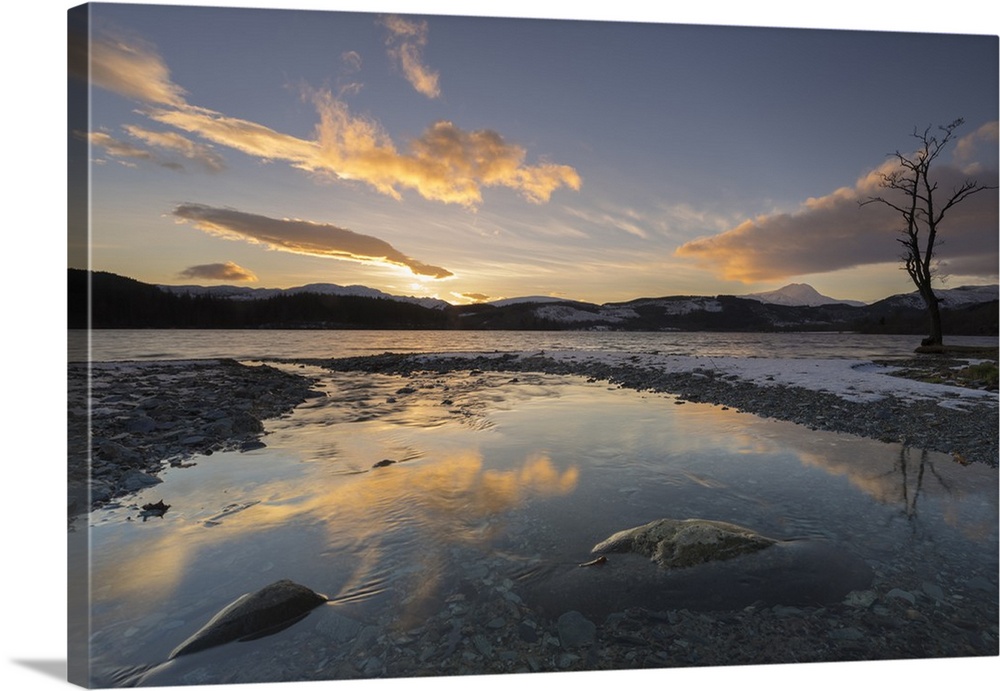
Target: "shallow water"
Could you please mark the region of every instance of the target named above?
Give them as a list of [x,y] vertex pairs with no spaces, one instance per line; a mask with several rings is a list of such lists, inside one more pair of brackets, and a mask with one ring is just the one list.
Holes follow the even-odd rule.
[[[673,397],[639,393],[570,377],[460,373],[402,378],[307,371],[322,376],[329,397],[308,402],[286,418],[267,423],[266,449],[196,458],[195,467],[165,469],[162,482],[124,505],[92,514],[93,650],[96,684],[121,684],[132,670],[154,665],[234,598],[286,577],[329,596],[334,602],[275,636],[194,654],[158,670],[147,682],[164,685],[206,682],[205,670],[235,665],[233,648],[264,659],[288,637],[330,630],[340,615],[360,624],[406,631],[441,609],[470,582],[503,583],[516,598],[554,617],[569,607],[585,611],[589,594],[573,585],[550,587],[591,557],[590,548],[614,532],[659,518],[706,518],[736,523],[781,540],[802,540],[864,563],[878,578],[897,579],[901,588],[931,582],[953,597],[974,597],[972,583],[997,583],[997,471],[979,465],[960,467],[949,457],[842,435],[819,433],[706,404],[679,404]],[[660,607],[698,608],[711,581],[694,578]],[[171,506],[165,517],[142,521],[133,506],[162,500]],[[286,655],[269,666],[280,679],[296,675],[295,661]],[[982,616],[995,619],[995,606],[987,602]],[[791,571],[770,578],[797,578]],[[396,463],[375,468],[385,458]]]

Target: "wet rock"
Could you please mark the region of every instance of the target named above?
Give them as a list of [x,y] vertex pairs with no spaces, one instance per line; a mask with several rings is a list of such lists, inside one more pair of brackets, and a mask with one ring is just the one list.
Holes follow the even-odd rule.
[[166,504],[161,500],[155,503],[148,503],[143,505],[140,514],[144,522],[151,517],[158,517],[162,518],[171,506]]
[[871,590],[865,590],[863,591],[851,591],[844,600],[844,604],[850,607],[854,607],[863,609],[871,607],[877,598],[877,594]]
[[125,426],[126,430],[132,433],[148,433],[154,431],[157,427],[156,422],[151,418],[145,415],[139,415],[129,420]]
[[576,610],[567,612],[558,618],[557,625],[560,644],[565,650],[589,645],[594,642],[596,633],[596,625]]
[[536,627],[526,622],[522,622],[518,627],[518,636],[520,640],[526,643],[535,643],[538,639],[538,633]]
[[864,634],[859,629],[852,627],[844,627],[846,628],[837,629],[830,631],[828,635],[832,639],[840,641],[856,641],[864,638]]
[[924,582],[921,587],[922,591],[931,598],[937,601],[941,601],[945,598],[943,589],[938,585],[928,582]]
[[137,491],[142,489],[163,482],[160,478],[151,475],[138,469],[132,468],[125,473],[121,480],[121,487],[127,491]]
[[897,588],[893,588],[887,593],[886,598],[889,599],[901,599],[911,604],[916,603],[916,597],[910,592]]
[[243,595],[218,613],[203,627],[176,648],[170,655],[169,659],[203,650],[232,641],[250,640],[272,634],[284,629],[305,617],[309,612],[327,601],[326,597],[284,578],[253,593]]
[[776,543],[774,539],[765,537],[747,528],[724,522],[699,519],[676,520],[672,519],[661,519],[638,527],[618,532],[595,546],[591,551],[597,554],[613,552],[631,552],[647,556],[661,566],[669,568],[683,568],[710,561],[725,560],[764,549]]

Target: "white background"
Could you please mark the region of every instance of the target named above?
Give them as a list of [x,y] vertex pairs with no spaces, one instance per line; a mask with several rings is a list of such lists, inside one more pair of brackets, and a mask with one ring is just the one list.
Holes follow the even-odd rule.
[[[4,156],[0,252],[4,326],[0,428],[7,443],[0,453],[3,544],[2,641],[0,676],[3,688],[18,690],[64,688],[66,652],[65,538],[65,276],[66,10],[75,3],[35,0],[7,4],[3,25],[2,136]],[[323,689],[378,691],[385,689],[501,689],[510,685],[539,690],[556,683],[590,687],[610,684],[641,689],[727,686],[825,689],[897,687],[911,691],[946,688],[955,684],[977,686],[998,676],[1000,658],[968,658],[960,660],[834,664],[495,677],[252,685],[238,687],[261,691]],[[996,12],[991,3],[898,2],[847,0],[829,4],[824,10],[771,0],[686,3],[655,8],[643,0],[595,3],[546,0],[480,0],[472,13],[484,15],[905,31],[998,34]],[[292,2],[238,2],[193,0],[158,4],[257,6],[428,14],[469,14],[470,3],[419,0],[383,2],[296,0]]]

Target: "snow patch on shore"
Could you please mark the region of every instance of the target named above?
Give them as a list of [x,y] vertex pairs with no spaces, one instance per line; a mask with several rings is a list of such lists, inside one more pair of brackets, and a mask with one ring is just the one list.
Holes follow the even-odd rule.
[[[667,373],[711,372],[720,377],[734,377],[740,381],[763,387],[788,386],[835,395],[848,402],[875,402],[891,396],[906,401],[935,401],[944,407],[959,408],[968,403],[998,403],[997,392],[922,382],[891,375],[899,368],[880,365],[865,360],[849,359],[751,358],[664,355],[658,354],[634,354],[606,351],[585,351],[563,350],[554,351],[511,353],[446,353],[445,357],[499,357],[515,355],[521,358],[539,356],[574,364],[592,363],[613,366],[631,366]],[[435,355],[426,355],[431,360]]]

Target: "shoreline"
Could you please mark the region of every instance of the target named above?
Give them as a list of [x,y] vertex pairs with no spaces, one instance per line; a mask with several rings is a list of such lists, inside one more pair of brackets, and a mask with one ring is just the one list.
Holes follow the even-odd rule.
[[[998,409],[996,392],[921,382],[892,375],[903,367],[868,361],[746,358],[721,358],[564,351],[548,353],[491,353],[387,354],[333,359],[287,358],[268,361],[289,366],[315,366],[338,371],[406,376],[420,370],[442,373],[466,370],[521,372],[579,376],[629,389],[673,395],[681,402],[713,404],[764,417],[788,421],[816,430],[838,432],[950,454],[958,462],[998,466]],[[245,364],[229,359],[97,362],[91,364],[91,409],[87,409],[87,364],[69,364],[69,517],[112,503],[160,481],[157,474],[166,466],[182,466],[197,454],[260,448],[264,420],[286,415],[307,399],[325,395],[310,377],[283,371],[265,363]]]
[[90,364],[89,409],[87,363],[70,363],[68,372],[69,482],[68,506],[71,523],[76,516],[108,504],[161,481],[157,474],[166,466],[183,467],[194,455],[230,450],[247,450],[262,446],[263,420],[284,416],[307,399],[325,394],[313,390],[313,380],[286,373],[268,365],[250,366],[226,359],[204,360],[134,361]]
[[341,371],[405,375],[418,371],[447,372],[466,369],[584,376],[634,390],[675,395],[679,401],[720,405],[755,415],[792,422],[816,430],[844,433],[949,454],[959,463],[977,462],[998,467],[998,398],[996,392],[923,382],[892,375],[902,367],[859,360],[804,360],[753,358],[701,358],[685,356],[632,355],[562,351],[555,353],[386,354],[348,358],[293,361]]

